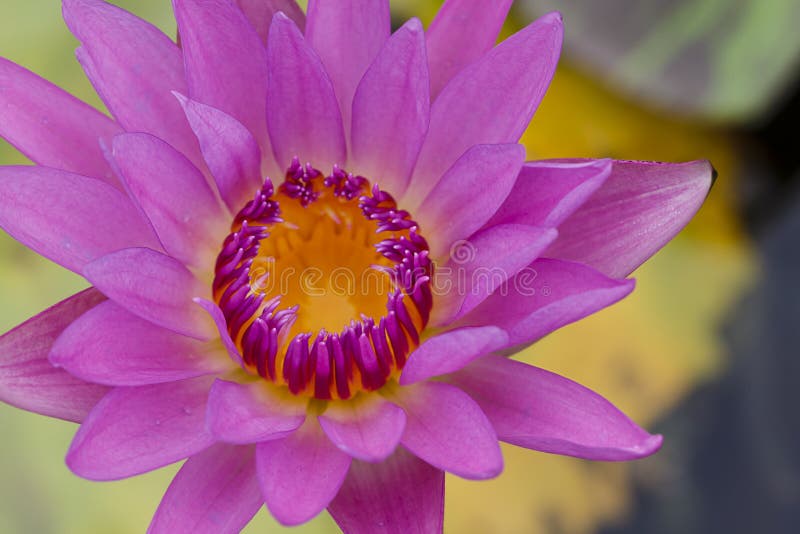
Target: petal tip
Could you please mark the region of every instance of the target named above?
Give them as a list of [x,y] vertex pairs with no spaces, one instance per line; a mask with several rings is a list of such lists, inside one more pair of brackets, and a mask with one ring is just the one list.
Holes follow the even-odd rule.
[[422,23],[420,19],[416,17],[412,17],[405,23],[403,27],[410,32],[415,34],[424,32],[424,28]]
[[497,477],[504,471],[504,460],[499,443],[497,445],[496,454],[486,459],[486,463],[483,469],[472,470],[468,473],[464,473],[452,472],[456,475],[469,480],[489,480]]
[[703,171],[700,176],[704,187],[708,192],[714,185],[718,177],[718,172],[712,163],[708,160],[698,160],[697,163],[703,167]]
[[69,360],[68,356],[60,352],[56,343],[50,353],[48,354],[47,359],[51,366],[58,369],[64,368],[66,364],[68,364]]
[[65,456],[65,464],[71,472],[77,476],[87,480],[96,481],[107,481],[108,479],[101,476],[93,469],[90,462],[87,463],[85,458],[83,457],[81,444],[76,444],[74,440]]
[[281,24],[292,23],[291,19],[282,11],[276,11],[272,18],[272,24],[274,25],[279,23]]
[[293,527],[301,525],[309,521],[318,515],[321,511],[314,515],[304,514],[301,515],[283,512],[270,509],[270,513],[278,523],[285,527]]
[[628,278],[623,281],[622,286],[630,289],[631,292],[635,287],[636,285],[636,279],[634,278]]
[[174,90],[170,92],[172,93],[172,95],[176,98],[181,106],[185,109],[191,100],[185,95],[178,91]]
[[67,453],[65,457],[65,463],[69,470],[76,475],[83,477],[80,467],[79,462],[76,457],[77,457],[77,453],[75,449],[71,446]]
[[658,452],[661,448],[663,444],[663,435],[658,434],[654,435],[649,435],[647,439],[632,451],[636,454],[636,458],[644,458],[652,455]]
[[539,20],[543,23],[547,23],[552,24],[558,26],[563,26],[563,14],[559,11],[552,11],[542,16]]

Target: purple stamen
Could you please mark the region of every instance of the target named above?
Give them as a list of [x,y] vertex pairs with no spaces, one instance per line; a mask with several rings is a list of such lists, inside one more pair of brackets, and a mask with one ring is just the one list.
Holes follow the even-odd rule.
[[346,399],[350,397],[350,381],[352,378],[352,360],[346,357],[342,348],[341,342],[337,334],[332,334],[328,340],[331,346],[331,350],[333,357],[335,372],[334,376],[337,395],[342,399]]
[[329,353],[326,342],[321,342],[316,344],[312,353],[312,360],[316,360],[315,375],[315,397],[322,399],[331,399],[332,365],[331,356]]
[[253,200],[249,201],[241,211],[237,215],[234,222],[235,225],[242,224],[246,221],[257,222],[264,226],[280,222],[280,213],[278,203],[270,199],[274,192],[274,187],[271,181],[267,179],[261,189],[257,191]]
[[395,362],[398,368],[402,368],[406,362],[406,358],[409,348],[407,338],[403,332],[395,312],[391,310],[386,317],[386,327],[393,353],[395,356]]
[[378,362],[382,370],[384,379],[388,378],[392,370],[394,361],[393,356],[386,338],[385,322],[385,318],[381,318],[379,324],[370,328],[371,341],[375,349],[376,354],[378,357]]
[[298,199],[304,207],[315,201],[319,196],[319,192],[315,191],[314,186],[314,181],[322,174],[308,163],[305,166],[301,165],[299,158],[295,156],[286,174],[286,180],[281,186],[281,192],[293,199]]
[[346,172],[335,165],[332,174],[325,178],[324,184],[326,187],[333,188],[335,197],[342,197],[348,200],[352,200],[360,195],[368,184],[367,179],[362,176],[357,176]]
[[299,158],[294,158],[278,191],[306,207],[327,193],[343,202],[358,200],[358,206],[366,220],[374,222],[378,233],[390,234],[375,245],[375,250],[393,266],[373,265],[377,269],[388,272],[395,288],[387,300],[385,317],[376,318],[362,316],[361,321],[352,321],[339,332],[291,333],[300,311],[298,305],[280,309],[281,295],[270,298],[258,291],[265,275],[251,279],[253,264],[259,256],[262,242],[269,238],[272,226],[283,223],[273,184],[268,179],[264,185],[235,217],[232,232],[225,240],[217,260],[213,289],[225,317],[231,337],[239,344],[244,361],[256,373],[266,379],[287,385],[291,393],[309,395],[321,399],[347,399],[353,395],[353,380],[360,375],[359,389],[377,390],[405,365],[409,351],[420,343],[419,332],[427,324],[433,303],[430,281],[433,271],[426,240],[418,234],[418,226],[407,211],[398,209],[393,197],[375,185],[370,188],[366,178],[354,175],[336,166],[330,175],[319,181],[321,173],[308,164],[301,166]]

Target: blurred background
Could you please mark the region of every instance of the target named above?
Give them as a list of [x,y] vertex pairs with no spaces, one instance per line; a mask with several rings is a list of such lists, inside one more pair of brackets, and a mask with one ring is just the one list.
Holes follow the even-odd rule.
[[[603,394],[648,430],[665,434],[664,450],[652,458],[628,464],[594,463],[505,447],[506,471],[497,480],[476,483],[448,477],[445,532],[464,533],[795,533],[800,523],[800,285],[800,140],[795,127],[800,121],[800,0],[516,0],[505,32],[510,33],[551,9],[564,14],[566,33],[563,60],[550,90],[524,138],[530,159],[556,157],[604,157],[674,161],[709,158],[720,176],[699,215],[681,235],[637,272],[638,290],[620,304],[562,330],[528,349],[520,358],[572,378]],[[79,479],[68,472],[62,460],[76,427],[0,405],[0,533],[143,533],[177,466],[127,481],[99,484]],[[58,0],[2,0],[0,7],[0,54],[33,70],[94,105],[102,107],[73,57],[77,43],[62,24]],[[85,286],[79,278],[32,254],[3,234],[0,241],[0,330],[6,330]],[[167,0],[115,0],[173,35],[176,29]],[[429,23],[441,2],[429,0],[392,1],[396,23],[414,15]],[[294,530],[299,533],[338,532],[330,517],[325,516]],[[277,524],[263,511],[245,532],[277,532]],[[27,163],[21,156],[0,141],[0,165]]]

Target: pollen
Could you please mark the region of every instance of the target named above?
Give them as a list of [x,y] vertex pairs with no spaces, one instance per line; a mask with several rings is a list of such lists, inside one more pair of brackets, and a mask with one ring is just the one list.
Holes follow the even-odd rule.
[[418,226],[407,211],[398,208],[395,198],[367,180],[335,166],[329,176],[295,158],[277,189],[269,179],[235,217],[216,264],[213,292],[226,320],[228,332],[242,355],[246,370],[276,384],[286,386],[293,394],[321,399],[347,399],[360,391],[375,391],[400,374],[409,353],[420,343],[419,335],[428,322],[433,303],[430,283],[433,272],[426,240],[420,235]]

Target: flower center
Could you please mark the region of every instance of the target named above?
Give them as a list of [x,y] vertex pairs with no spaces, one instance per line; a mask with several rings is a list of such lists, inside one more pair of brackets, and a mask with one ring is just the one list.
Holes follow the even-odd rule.
[[247,370],[275,383],[288,386],[291,393],[323,399],[347,399],[359,391],[377,390],[400,373],[410,352],[419,344],[419,333],[426,327],[433,303],[430,285],[433,267],[428,257],[428,246],[408,212],[399,209],[393,197],[363,177],[352,175],[337,167],[326,178],[309,164],[302,166],[296,157],[277,191],[269,179],[236,216],[216,263],[213,293],[225,317],[229,334],[238,348]]

